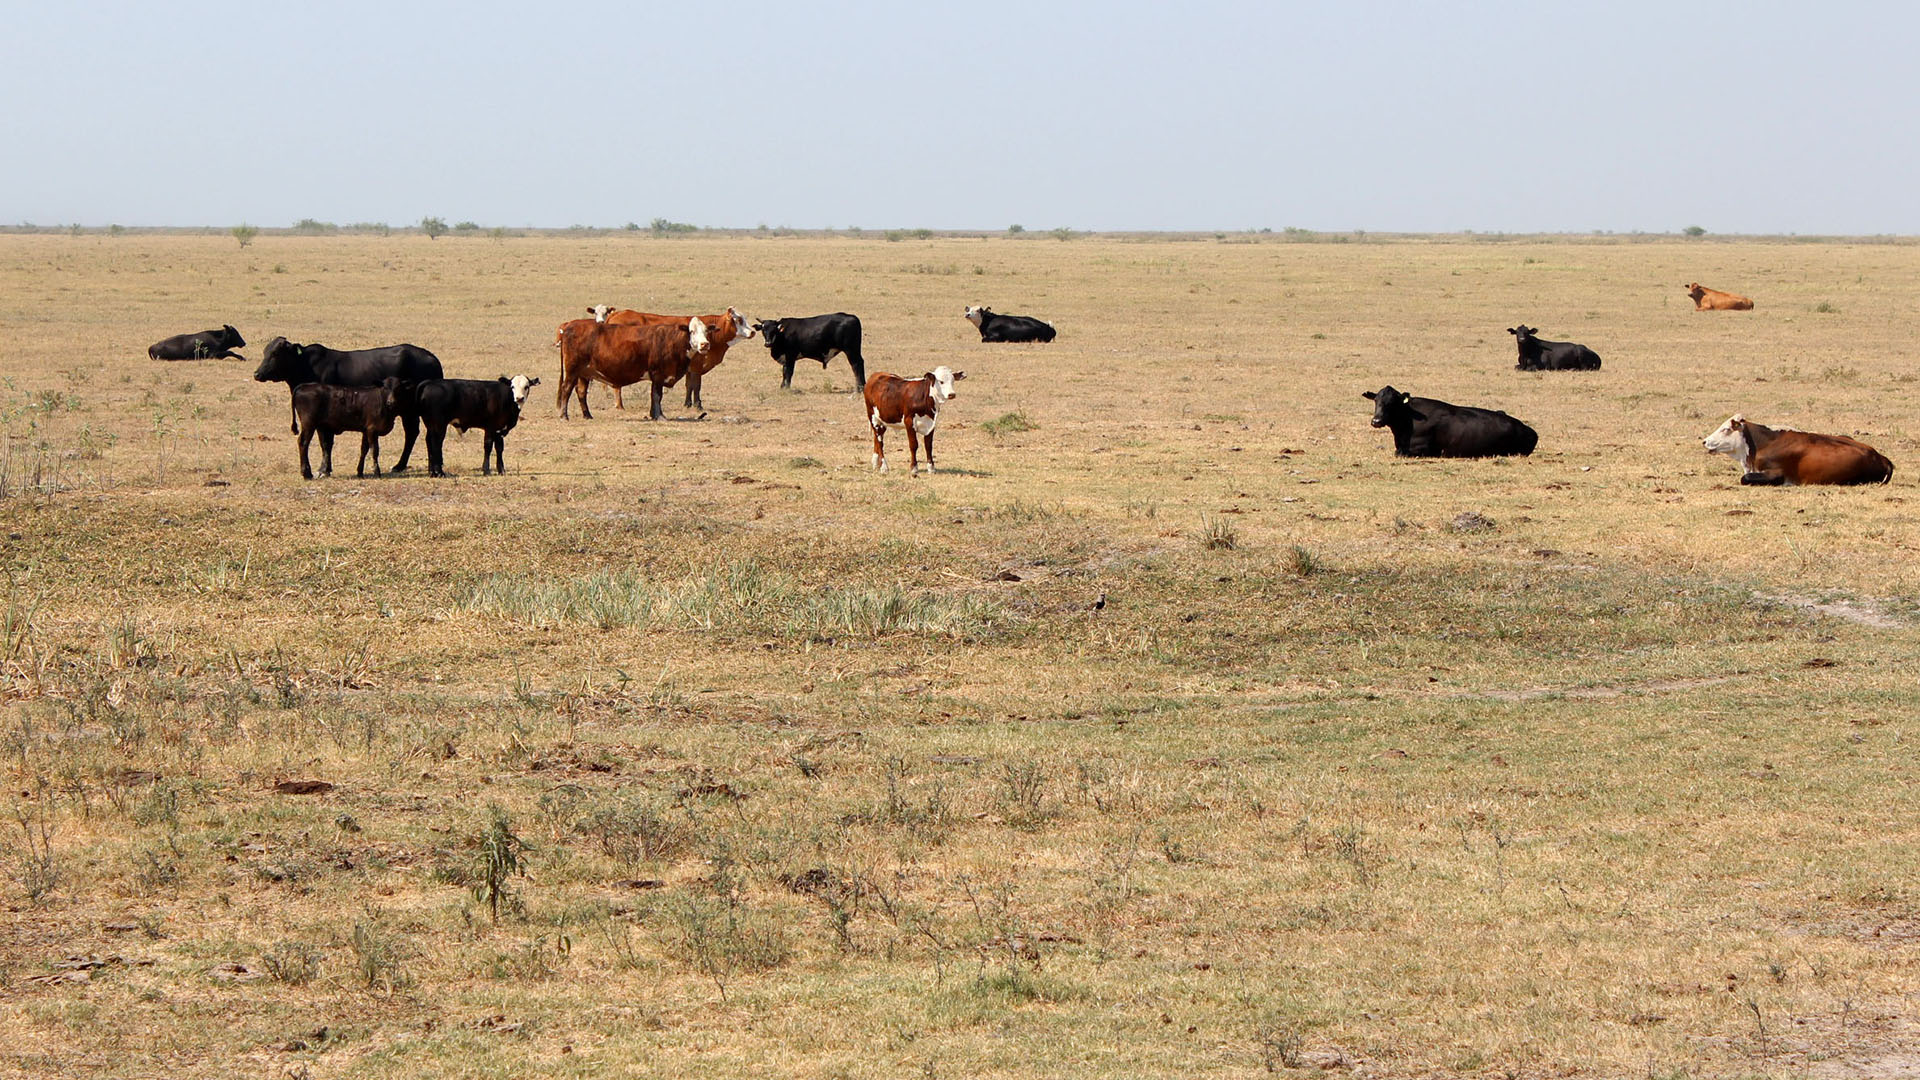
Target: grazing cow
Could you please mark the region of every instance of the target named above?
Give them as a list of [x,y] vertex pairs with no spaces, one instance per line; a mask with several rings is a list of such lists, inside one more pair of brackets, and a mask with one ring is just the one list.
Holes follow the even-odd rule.
[[1052,325],[1038,319],[1025,316],[998,314],[983,306],[969,306],[963,315],[977,327],[982,342],[1053,342],[1056,332]]
[[[720,315],[682,316],[645,313],[629,309],[613,309],[606,305],[596,305],[587,309],[596,322],[619,325],[685,325],[689,318],[697,318],[707,325],[708,352],[688,367],[685,403],[686,407],[704,409],[701,388],[703,378],[723,361],[730,345],[738,338],[751,339],[759,330],[735,306]],[[619,387],[615,387],[616,408],[625,409]]]
[[859,317],[848,313],[841,312],[808,317],[783,318],[761,322],[756,325],[773,359],[782,366],[782,389],[790,389],[795,364],[801,358],[818,360],[824,370],[834,355],[845,355],[853,372],[856,392],[863,389],[866,383],[861,345],[862,331]]
[[449,425],[462,433],[475,427],[483,431],[483,475],[490,475],[493,462],[498,460],[498,471],[504,475],[504,436],[516,426],[530,389],[541,380],[523,375],[501,376],[495,381],[458,379],[438,380],[421,384],[417,391],[417,410],[424,426],[430,476],[444,476],[443,441]]
[[1736,414],[1702,440],[1707,452],[1729,455],[1742,465],[1742,485],[1851,485],[1889,482],[1895,466],[1876,450],[1849,437],[1768,428]]
[[148,348],[150,360],[194,360],[208,358],[225,358],[246,359],[233,351],[247,343],[232,325],[224,325],[221,329],[173,336],[155,343]]
[[598,323],[580,319],[561,328],[563,371],[556,399],[564,419],[568,414],[568,399],[576,390],[584,419],[591,419],[586,393],[588,382],[596,378],[617,388],[644,380],[651,381],[650,420],[665,419],[662,407],[663,389],[687,375],[691,364],[708,351],[707,327],[700,318],[689,318],[684,325],[646,325]]
[[1599,370],[1602,360],[1588,347],[1575,343],[1550,341],[1536,337],[1537,329],[1522,324],[1507,331],[1515,336],[1519,355],[1516,370]]
[[941,365],[917,379],[903,379],[887,373],[877,373],[868,380],[864,389],[865,406],[873,433],[873,466],[885,472],[884,435],[889,426],[905,427],[910,450],[910,476],[918,473],[918,444],[924,439],[929,474],[934,472],[933,438],[939,406],[955,396],[953,384],[966,376]]
[[1687,293],[1696,305],[1696,310],[1752,310],[1754,305],[1752,300],[1742,296],[1707,288],[1695,282],[1686,286]]
[[357,475],[364,476],[367,457],[371,451],[376,476],[380,475],[378,439],[392,430],[395,420],[412,406],[415,385],[390,376],[374,387],[337,386],[312,381],[293,388],[293,403],[303,479],[313,479],[308,450],[315,433],[319,434],[323,456],[321,475],[330,476],[334,435],[357,431],[363,436]]
[[1388,385],[1378,392],[1364,392],[1362,396],[1377,403],[1371,425],[1390,428],[1394,439],[1396,455],[1418,457],[1486,457],[1531,454],[1537,443],[1537,434],[1530,426],[1499,411],[1453,405],[1434,399],[1411,397]]
[[[358,350],[335,350],[319,344],[297,345],[277,336],[266,344],[262,360],[253,377],[257,382],[283,381],[293,389],[307,382],[343,386],[378,386],[388,377],[416,383],[444,377],[439,359],[427,349],[408,344]],[[405,471],[418,434],[418,417],[406,401],[400,415],[406,437],[402,453],[391,472]],[[296,407],[294,428],[297,433],[299,425]]]

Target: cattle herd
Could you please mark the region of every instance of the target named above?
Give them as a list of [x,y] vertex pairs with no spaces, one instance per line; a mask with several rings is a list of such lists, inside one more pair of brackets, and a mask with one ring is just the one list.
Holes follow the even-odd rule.
[[[873,435],[872,466],[885,471],[884,435],[892,427],[905,429],[913,475],[924,446],[927,473],[934,470],[933,438],[940,406],[955,397],[954,384],[966,375],[942,365],[915,379],[865,371],[860,319],[847,312],[752,321],[734,306],[717,315],[684,316],[652,314],[600,304],[558,327],[553,343],[562,357],[555,401],[563,419],[576,399],[583,419],[591,419],[586,392],[595,380],[611,386],[620,409],[625,386],[649,383],[649,419],[664,419],[663,391],[685,380],[684,406],[703,410],[702,383],[736,341],[759,337],[781,369],[781,387],[789,389],[797,361],[847,358]],[[303,478],[313,478],[308,448],[317,434],[322,447],[321,475],[331,474],[333,437],[343,433],[361,434],[360,476],[370,455],[379,475],[379,439],[400,423],[406,439],[392,472],[405,470],[421,427],[426,429],[430,475],[445,476],[442,448],[447,428],[483,431],[482,473],[504,472],[504,438],[516,426],[536,377],[503,375],[495,380],[447,379],[435,354],[411,344],[343,351],[275,336],[266,345],[255,381],[288,383]],[[1742,469],[1742,485],[1889,483],[1894,465],[1874,449],[1848,437],[1769,428],[1736,414],[1702,440],[1708,452],[1733,457]],[[1375,403],[1372,426],[1390,430],[1398,456],[1473,458],[1532,454],[1540,436],[1531,426],[1503,412],[1408,395],[1390,385],[1362,395]],[[1515,338],[1521,371],[1597,371],[1602,358],[1583,344],[1545,340],[1524,323],[1508,330]],[[149,346],[151,360],[182,360],[233,357],[246,342],[232,325],[215,330],[176,335]],[[963,313],[985,342],[1053,342],[1057,331],[1045,321],[969,305]],[[1700,310],[1751,311],[1751,299],[1689,283],[1685,291]]]

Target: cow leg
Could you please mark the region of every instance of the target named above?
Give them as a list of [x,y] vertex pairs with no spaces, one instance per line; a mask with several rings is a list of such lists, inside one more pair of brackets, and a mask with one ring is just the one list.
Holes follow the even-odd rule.
[[910,451],[910,477],[918,475],[919,438],[920,439],[917,425],[911,417],[904,425]]
[[872,463],[876,470],[883,472],[887,470],[884,453],[884,445],[885,425],[880,418],[878,411],[874,410],[870,416],[870,423],[873,433],[873,444]]
[[855,351],[847,355],[854,377],[855,384],[853,392],[858,393],[862,392],[866,384],[863,359],[859,353]]
[[1780,473],[1747,472],[1740,479],[1742,485],[1765,486],[1781,486],[1786,484],[1786,477]]
[[323,465],[321,471],[321,476],[331,476],[331,457],[334,438],[334,433],[327,431],[320,431],[319,436],[322,448]]
[[405,437],[402,454],[390,471],[398,473],[407,469],[410,456],[419,432],[419,418],[414,416],[405,416],[401,418],[404,429]]
[[299,432],[299,452],[301,464],[301,472],[303,479],[310,480],[314,477],[310,466],[309,447],[314,433],[311,428],[304,432]]
[[932,475],[935,470],[934,461],[933,440],[934,432],[931,427],[923,433],[922,438],[927,459],[927,474]]
[[[591,414],[588,405],[587,392],[591,382],[591,377],[583,377],[576,382],[576,390],[578,402],[583,419],[591,419]],[[616,385],[614,388],[617,399],[620,388]]]
[[445,477],[443,450],[446,430],[444,426],[436,427],[430,424],[426,433],[426,444],[429,461],[429,473],[431,477]]
[[659,421],[664,420],[663,400],[664,384],[659,381],[652,381],[650,385],[650,420]]
[[782,367],[782,389],[791,389],[791,383],[796,362],[798,358],[797,354],[781,361]]
[[[297,398],[290,401],[292,419],[291,426],[291,432],[297,435],[300,433],[299,416],[298,411]],[[290,384],[290,389],[294,388]]]
[[697,371],[689,370],[684,405],[689,408],[696,408],[704,412],[704,407],[701,395],[702,374]]
[[[613,389],[616,401],[615,409],[619,411],[624,411],[623,388],[614,384]],[[584,409],[584,397],[583,399],[583,411]]]
[[505,471],[504,464],[504,433],[490,433],[489,437],[492,441],[496,467],[495,472],[504,476]]
[[[378,437],[363,431],[359,465],[357,471],[357,476],[364,476],[367,457],[371,453],[374,465],[374,474],[377,478],[382,473],[379,466],[378,443]],[[397,467],[394,471],[399,471]]]

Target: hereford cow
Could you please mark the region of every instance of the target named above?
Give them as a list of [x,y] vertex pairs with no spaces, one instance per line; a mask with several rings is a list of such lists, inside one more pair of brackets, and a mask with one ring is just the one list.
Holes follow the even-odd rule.
[[[360,350],[337,350],[316,344],[301,345],[288,342],[284,337],[276,337],[267,343],[254,377],[258,382],[283,381],[294,389],[307,382],[344,386],[379,386],[387,377],[415,383],[442,378],[443,372],[438,358],[426,349],[408,344]],[[404,401],[400,417],[406,435],[402,455],[391,471],[398,472],[405,470],[418,433],[418,417]],[[293,427],[299,432],[297,407]]]
[[499,472],[504,474],[504,436],[516,426],[531,387],[540,383],[537,377],[501,375],[496,381],[458,379],[433,381],[419,385],[416,396],[418,412],[425,429],[430,476],[445,477],[443,451],[446,429],[450,426],[461,432],[475,428],[483,431],[483,475],[490,475],[490,465],[497,459]]
[[1422,457],[1477,457],[1529,455],[1537,444],[1537,433],[1529,426],[1501,411],[1457,406],[1434,399],[1411,397],[1388,385],[1378,392],[1364,392],[1362,396],[1377,403],[1371,425],[1391,429],[1396,455]]
[[864,400],[869,422],[873,432],[873,466],[885,472],[884,435],[889,426],[905,427],[910,450],[910,475],[918,474],[918,444],[924,439],[929,475],[934,471],[933,439],[939,406],[955,397],[953,384],[966,376],[963,372],[955,372],[943,365],[917,379],[903,379],[887,373],[877,373],[865,383]]
[[1551,341],[1538,338],[1536,329],[1521,325],[1507,330],[1515,336],[1518,349],[1517,370],[1599,370],[1602,361],[1592,350],[1582,344]]
[[1686,286],[1687,293],[1696,305],[1696,310],[1750,310],[1754,308],[1753,300],[1738,295],[1707,288],[1696,282]]
[[591,419],[586,392],[589,381],[596,378],[617,388],[647,379],[651,384],[650,419],[663,419],[663,390],[687,375],[691,364],[708,352],[707,327],[700,318],[689,318],[684,325],[615,324],[578,320],[561,327],[562,375],[556,398],[563,418],[567,417],[569,395],[576,392],[584,419]]
[[247,344],[232,325],[224,325],[221,329],[173,336],[155,343],[148,348],[150,360],[194,360],[208,358],[246,358],[232,351]]
[[998,314],[983,306],[969,306],[963,315],[977,327],[982,342],[1053,342],[1056,332],[1052,325],[1041,320],[1027,316]]
[[313,479],[308,449],[315,434],[320,436],[323,459],[321,475],[331,476],[331,453],[335,434],[358,432],[363,436],[357,475],[364,476],[368,454],[372,453],[375,476],[380,475],[378,439],[392,430],[395,420],[411,408],[415,385],[389,376],[375,387],[350,387],[311,382],[295,387],[292,393],[303,479]]
[[1889,482],[1895,466],[1876,450],[1849,437],[1768,428],[1736,414],[1702,440],[1707,452],[1724,454],[1735,459],[1743,468],[1742,485],[1851,485]]
[[[719,315],[685,316],[651,314],[628,309],[613,309],[607,305],[596,305],[587,309],[596,322],[620,325],[685,325],[690,318],[698,318],[706,325],[708,352],[696,362],[690,363],[687,378],[685,406],[705,410],[700,388],[703,378],[724,360],[729,346],[737,339],[751,339],[758,331],[756,326],[734,306]],[[624,409],[620,388],[615,387],[616,408]]]
[[824,371],[833,355],[845,355],[853,372],[856,392],[866,385],[863,356],[861,352],[862,328],[857,316],[843,312],[808,317],[793,317],[764,321],[756,325],[772,357],[782,368],[782,389],[789,389],[797,360],[805,358],[820,361]]

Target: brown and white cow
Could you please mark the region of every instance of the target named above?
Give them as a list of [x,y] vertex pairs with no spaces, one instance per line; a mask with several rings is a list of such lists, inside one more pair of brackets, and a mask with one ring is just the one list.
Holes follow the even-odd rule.
[[910,450],[910,475],[918,474],[918,444],[924,439],[929,475],[934,471],[933,439],[939,406],[955,397],[954,383],[965,377],[964,372],[955,372],[943,365],[917,379],[903,379],[888,373],[877,373],[868,379],[864,391],[865,408],[873,434],[873,466],[885,472],[884,436],[889,426],[905,427]]
[[1686,286],[1687,293],[1696,305],[1696,310],[1751,310],[1754,306],[1753,301],[1743,296],[1707,288],[1695,282]]
[[1851,485],[1889,482],[1895,466],[1875,449],[1848,437],[1769,428],[1736,414],[1702,440],[1709,453],[1725,454],[1739,462],[1743,470],[1742,485]]
[[705,323],[690,317],[684,325],[603,324],[581,319],[562,326],[557,340],[562,349],[562,374],[556,400],[564,419],[567,415],[569,395],[577,391],[583,418],[591,419],[586,397],[587,386],[594,378],[618,388],[644,380],[651,382],[650,419],[663,419],[662,390],[680,380],[708,349]]
[[[586,309],[596,322],[612,324],[655,325],[684,325],[689,318],[698,318],[707,326],[708,351],[699,361],[691,365],[688,372],[685,405],[705,410],[700,388],[703,378],[724,360],[729,346],[737,339],[752,339],[758,332],[753,323],[735,307],[729,307],[726,312],[716,315],[687,316],[647,313],[629,309],[615,309],[603,304]],[[619,392],[616,387],[616,408],[624,408]]]

